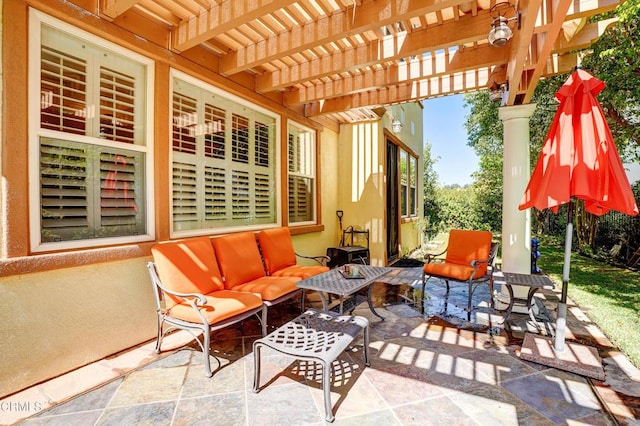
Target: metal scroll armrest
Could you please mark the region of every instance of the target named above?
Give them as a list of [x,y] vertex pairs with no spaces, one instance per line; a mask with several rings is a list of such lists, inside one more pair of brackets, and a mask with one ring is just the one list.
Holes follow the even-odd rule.
[[301,258],[314,260],[315,261],[319,264],[323,266],[327,266],[328,262],[330,261],[330,257],[325,255],[313,256],[307,256],[296,253],[296,256]]

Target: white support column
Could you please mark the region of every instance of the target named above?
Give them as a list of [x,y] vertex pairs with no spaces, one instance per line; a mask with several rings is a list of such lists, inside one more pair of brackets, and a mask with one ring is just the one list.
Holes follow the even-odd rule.
[[[530,274],[530,266],[531,246],[531,227],[529,210],[521,211],[518,207],[530,178],[529,120],[535,109],[535,103],[515,106],[501,107],[499,111],[499,116],[503,123],[504,158],[503,163],[503,198],[502,241],[502,270],[508,272]],[[526,298],[527,288],[513,285],[514,296],[518,298]],[[497,303],[508,301],[508,296],[505,289],[504,294],[497,295]]]

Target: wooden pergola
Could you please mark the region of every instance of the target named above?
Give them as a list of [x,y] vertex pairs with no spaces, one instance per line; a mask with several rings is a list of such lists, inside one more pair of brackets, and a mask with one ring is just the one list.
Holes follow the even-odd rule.
[[[588,17],[615,9],[619,0],[513,0],[509,6],[492,0],[154,0],[99,0],[98,13],[124,29],[205,64],[212,71],[250,87],[311,118],[336,123],[349,123],[375,118],[376,107],[495,87],[506,84],[509,88],[503,105],[529,104],[538,80],[569,71],[577,64],[577,51],[589,46],[614,19],[587,24]],[[509,23],[514,35],[504,46],[496,47],[488,43],[487,36],[497,15],[511,18],[518,11],[519,23],[512,19]]]

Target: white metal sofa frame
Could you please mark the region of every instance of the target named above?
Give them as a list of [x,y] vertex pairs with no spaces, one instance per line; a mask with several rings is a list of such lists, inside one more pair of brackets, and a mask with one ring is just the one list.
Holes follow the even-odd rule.
[[[207,301],[205,295],[198,293],[180,293],[167,289],[162,283],[158,275],[154,262],[148,262],[147,266],[154,288],[154,295],[156,306],[158,330],[155,351],[160,354],[163,337],[178,328],[186,331],[193,336],[203,352],[206,377],[211,377],[213,374],[210,363],[210,336],[212,332],[221,329],[250,317],[255,314],[258,318],[262,327],[262,336],[266,336],[267,326],[267,307],[264,303],[258,308],[247,311],[216,323],[210,325],[197,308],[206,305]],[[163,293],[184,299],[193,309],[196,314],[202,321],[201,323],[191,322],[173,317],[162,307]],[[204,336],[201,342],[198,331]],[[164,330],[165,322],[170,326]]]

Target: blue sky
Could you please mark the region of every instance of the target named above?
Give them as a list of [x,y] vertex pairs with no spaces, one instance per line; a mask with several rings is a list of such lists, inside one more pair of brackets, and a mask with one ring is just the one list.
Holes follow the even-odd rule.
[[430,143],[432,147],[432,156],[438,159],[434,167],[439,179],[439,183],[445,185],[459,184],[464,185],[472,183],[471,173],[477,169],[478,159],[472,148],[467,146],[467,134],[463,124],[468,110],[463,107],[463,95],[457,95],[450,96],[432,99],[423,102],[424,109],[423,114],[424,140]]

